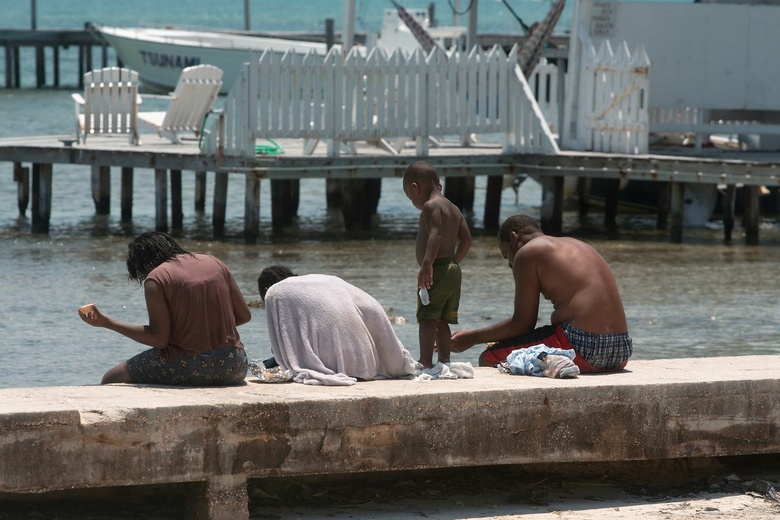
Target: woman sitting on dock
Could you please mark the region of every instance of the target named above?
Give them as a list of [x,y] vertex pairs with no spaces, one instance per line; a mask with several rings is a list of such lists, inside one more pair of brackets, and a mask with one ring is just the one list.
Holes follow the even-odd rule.
[[263,270],[258,279],[258,287],[261,298],[265,303],[268,328],[272,352],[276,361],[283,369],[292,371],[294,382],[315,385],[352,385],[361,380],[408,378],[415,375],[417,364],[398,338],[381,304],[369,294],[336,276],[317,274],[298,276],[285,266],[271,266]]
[[102,313],[93,304],[79,309],[81,319],[92,326],[107,328],[145,345],[153,347],[110,369],[103,377],[102,384],[119,383],[157,384],[187,386],[228,385],[243,384],[247,370],[247,358],[236,327],[251,320],[251,314],[246,302],[231,273],[224,263],[210,255],[185,251],[167,233],[149,232],[140,235],[129,244],[127,263],[129,278],[143,285],[149,318],[149,325],[133,325],[120,322]]

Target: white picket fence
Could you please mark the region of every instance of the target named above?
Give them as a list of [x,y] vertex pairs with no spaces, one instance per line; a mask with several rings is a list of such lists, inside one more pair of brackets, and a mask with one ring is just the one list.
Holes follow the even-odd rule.
[[257,139],[295,138],[307,140],[307,152],[319,141],[328,142],[328,155],[339,155],[347,142],[362,141],[391,143],[397,148],[400,141],[415,140],[418,155],[426,155],[432,139],[453,136],[465,141],[473,134],[500,134],[504,152],[558,153],[558,146],[532,91],[516,63],[517,47],[507,54],[498,46],[485,53],[477,47],[468,54],[456,53],[449,56],[436,48],[427,56],[420,50],[408,54],[398,51],[388,55],[380,49],[374,49],[365,57],[355,50],[345,57],[333,50],[323,59],[312,55],[265,53],[245,65],[227,97],[220,125],[209,132],[201,145],[207,154],[219,151],[227,156],[254,157]]
[[609,41],[604,41],[597,52],[591,45],[589,49],[590,58],[584,68],[585,78],[583,95],[586,102],[584,106],[585,144],[587,150],[616,153],[637,154],[647,153],[649,128],[648,119],[648,101],[650,60],[640,44],[632,55],[624,41],[615,53]]
[[644,154],[648,152],[649,132],[648,116],[650,77],[650,60],[641,43],[632,53],[625,42],[620,43],[615,52],[608,40],[603,41],[597,52],[586,35],[580,35],[577,40],[572,39],[573,47],[570,52],[569,71],[562,142],[563,146],[570,149],[629,154]]
[[534,97],[547,123],[553,134],[557,135],[560,131],[559,118],[562,112],[561,95],[563,90],[560,86],[558,75],[561,74],[565,75],[564,71],[559,71],[559,66],[548,62],[547,58],[541,58],[530,77],[528,79],[528,83],[534,95]]

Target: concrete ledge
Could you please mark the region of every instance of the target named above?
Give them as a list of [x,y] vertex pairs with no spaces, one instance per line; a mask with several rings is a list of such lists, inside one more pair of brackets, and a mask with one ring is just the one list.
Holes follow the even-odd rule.
[[366,382],[350,387],[316,387],[294,384],[260,384],[250,377],[245,386],[228,388],[169,388],[126,385],[0,389],[0,493],[33,493],[67,489],[144,484],[191,483],[191,518],[248,518],[246,478],[366,472],[507,464],[639,461],[780,453],[780,356],[747,356],[743,357],[632,361],[625,372],[563,380],[499,374],[495,369],[479,368],[473,380],[417,382],[402,380]]

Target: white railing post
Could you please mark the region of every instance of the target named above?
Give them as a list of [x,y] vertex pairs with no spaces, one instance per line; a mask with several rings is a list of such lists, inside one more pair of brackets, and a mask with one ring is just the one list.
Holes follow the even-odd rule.
[[559,81],[558,77],[559,71],[557,65],[551,64],[544,58],[542,58],[530,78],[526,78],[534,94],[536,99],[545,118],[554,134],[560,132],[558,120],[561,112],[559,106]]
[[340,103],[340,99],[337,93],[337,88],[339,72],[337,69],[342,62],[340,53],[334,52],[332,48],[325,59],[324,64],[323,100],[324,120],[322,131],[323,137],[326,139],[328,156],[334,157],[339,155],[340,144],[336,136],[338,135],[337,126],[337,114]]

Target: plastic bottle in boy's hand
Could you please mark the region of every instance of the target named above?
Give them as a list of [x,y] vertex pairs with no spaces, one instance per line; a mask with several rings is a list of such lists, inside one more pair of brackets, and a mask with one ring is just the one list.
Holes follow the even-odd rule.
[[579,368],[568,357],[541,352],[537,357],[540,361],[542,372],[545,377],[556,378],[576,378],[580,372]]

